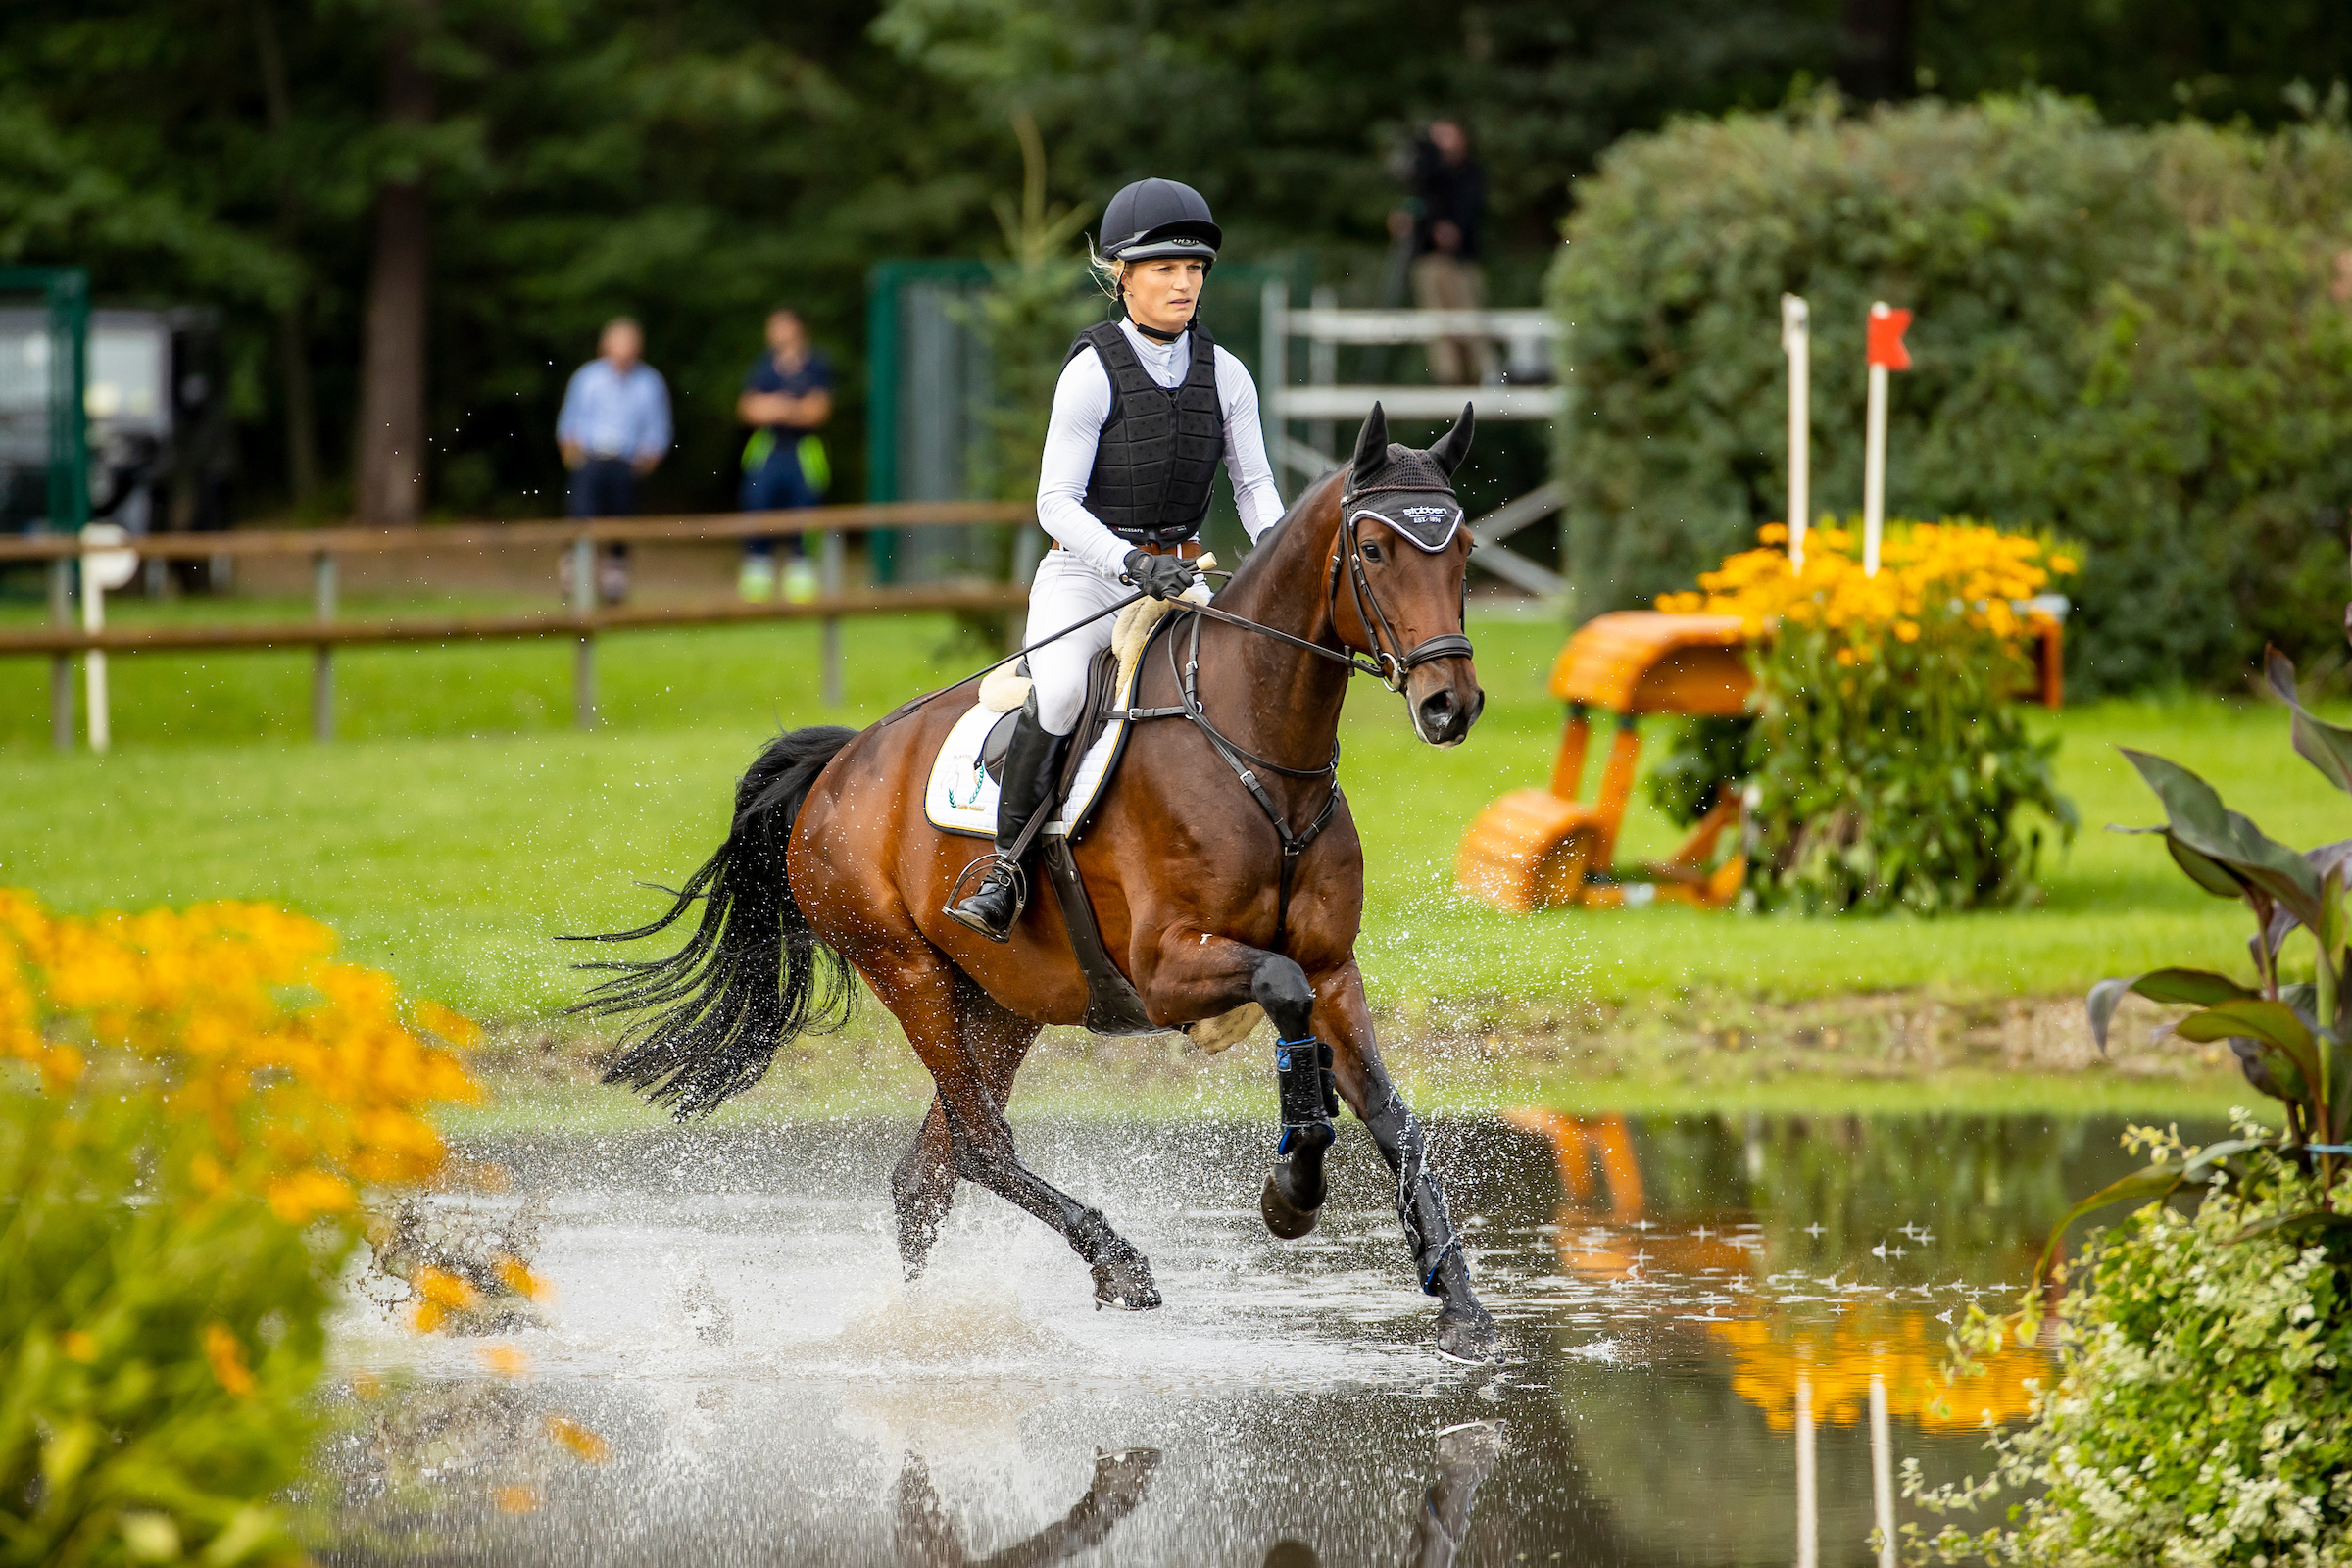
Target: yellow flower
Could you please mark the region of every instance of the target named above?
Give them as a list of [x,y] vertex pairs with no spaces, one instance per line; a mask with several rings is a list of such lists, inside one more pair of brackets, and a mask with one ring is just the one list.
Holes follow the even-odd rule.
[[494,1261],[494,1270],[501,1282],[517,1295],[532,1300],[541,1300],[553,1293],[548,1283],[532,1272],[520,1259],[502,1253]]
[[521,1378],[528,1374],[530,1363],[528,1354],[508,1343],[480,1347],[476,1353],[485,1368],[498,1376],[508,1378]]
[[205,1331],[205,1351],[216,1379],[226,1392],[240,1398],[251,1396],[255,1389],[255,1380],[246,1363],[242,1348],[233,1330],[219,1321],[208,1325]]
[[70,1359],[78,1363],[87,1364],[96,1360],[99,1348],[96,1339],[85,1330],[74,1329],[63,1332],[59,1342],[61,1350]]
[[550,1436],[585,1462],[593,1464],[603,1464],[610,1456],[609,1445],[599,1435],[561,1414],[550,1414],[546,1422]]

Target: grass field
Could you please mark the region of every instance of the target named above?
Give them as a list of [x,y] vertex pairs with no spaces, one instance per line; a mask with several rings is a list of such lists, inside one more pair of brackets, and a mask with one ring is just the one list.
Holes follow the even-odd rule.
[[[732,777],[776,726],[870,717],[978,662],[942,619],[850,622],[849,709],[836,716],[815,701],[815,628],[782,625],[613,636],[603,644],[603,730],[569,731],[566,643],[354,651],[340,661],[344,742],[320,748],[299,738],[307,702],[306,655],[118,658],[115,755],[58,757],[43,746],[46,665],[0,659],[0,876],[71,910],[253,897],[299,906],[337,925],[351,956],[387,967],[415,987],[496,1017],[541,1015],[577,993],[556,933],[633,922],[654,903],[635,883],[674,880],[701,860],[720,833]],[[1550,621],[1474,616],[1489,709],[1469,744],[1446,754],[1419,745],[1387,693],[1358,682],[1345,727],[1343,776],[1368,849],[1370,895],[1361,956],[1382,1001],[1632,999],[1695,990],[1781,1001],[1908,987],[1954,999],[2063,994],[2107,974],[2187,959],[2229,967],[2242,960],[2242,915],[2194,892],[2151,841],[2100,832],[2102,824],[2147,822],[2155,808],[2113,747],[2147,746],[2201,771],[2275,835],[2305,845],[2344,835],[2345,804],[2289,753],[2278,709],[2203,698],[2086,707],[2044,720],[2062,735],[2061,771],[2086,831],[2045,866],[2046,900],[2036,908],[1934,921],[1740,917],[1670,908],[1510,917],[1460,902],[1450,890],[1453,850],[1468,819],[1497,792],[1545,777],[1559,718],[1542,684],[1561,632]],[[1632,853],[1662,851],[1676,831],[1638,806],[1626,834]]]

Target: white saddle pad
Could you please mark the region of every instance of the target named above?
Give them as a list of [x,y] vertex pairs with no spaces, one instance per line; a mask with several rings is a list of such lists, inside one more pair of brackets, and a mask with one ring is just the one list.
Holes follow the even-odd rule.
[[[930,770],[925,793],[925,812],[931,824],[948,832],[985,838],[995,837],[1000,787],[983,766],[980,754],[990,730],[1004,714],[976,704],[951,729]],[[1075,838],[1105,790],[1121,753],[1131,721],[1115,717],[1087,752],[1056,817],[1041,829],[1044,833]],[[1122,710],[1132,706],[1139,663],[1127,670],[1117,693],[1116,706]]]

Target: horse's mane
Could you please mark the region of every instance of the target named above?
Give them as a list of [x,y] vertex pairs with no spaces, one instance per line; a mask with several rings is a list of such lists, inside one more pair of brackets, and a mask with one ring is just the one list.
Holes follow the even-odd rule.
[[1275,571],[1291,541],[1306,530],[1298,524],[1318,505],[1325,489],[1343,480],[1345,467],[1336,469],[1309,484],[1272,527],[1261,536],[1261,542],[1248,552],[1217,598],[1222,599],[1227,595],[1246,596],[1255,591],[1260,579]]

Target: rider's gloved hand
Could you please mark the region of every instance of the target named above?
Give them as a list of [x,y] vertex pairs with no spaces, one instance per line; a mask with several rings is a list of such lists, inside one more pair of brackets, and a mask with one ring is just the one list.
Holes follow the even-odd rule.
[[1194,564],[1174,555],[1155,555],[1139,549],[1129,552],[1124,561],[1124,579],[1157,599],[1170,600],[1178,598],[1199,579],[1200,573]]

